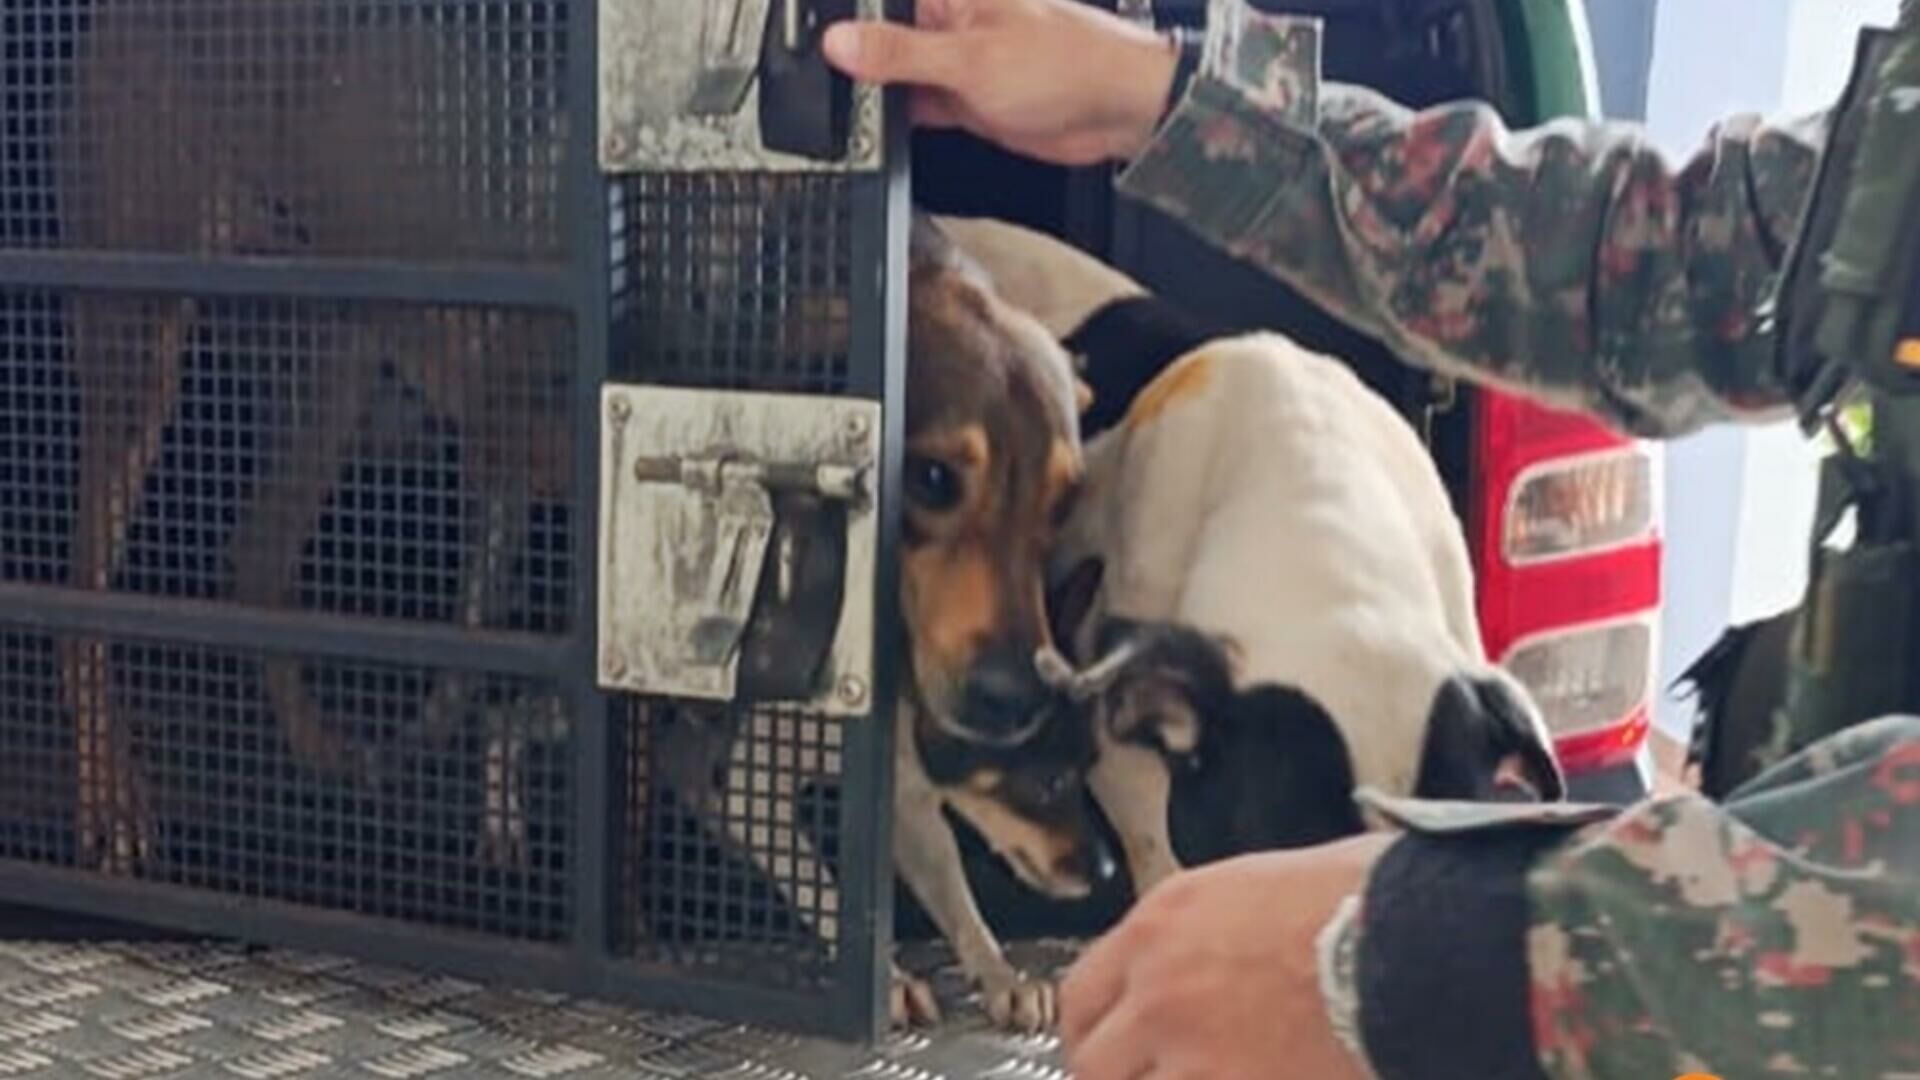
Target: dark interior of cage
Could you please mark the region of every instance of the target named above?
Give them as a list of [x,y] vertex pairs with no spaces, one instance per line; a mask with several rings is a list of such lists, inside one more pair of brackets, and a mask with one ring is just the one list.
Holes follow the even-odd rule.
[[[150,601],[150,615],[122,634],[0,628],[0,858],[536,941],[567,941],[577,900],[575,823],[577,686],[498,670],[427,666],[350,644],[355,626],[407,624],[539,649],[592,623],[576,601],[582,485],[570,451],[595,388],[579,385],[572,316],[529,304],[452,303],[194,290],[189,265],[178,290],[7,286],[0,301],[0,581]],[[562,241],[565,146],[570,28],[581,7],[564,3],[257,0],[42,0],[8,6],[0,247],[30,251],[355,261],[433,269],[467,262],[568,268],[592,264]],[[786,883],[783,906],[730,850],[736,837],[688,827],[673,785],[652,783],[652,730],[735,725],[747,784],[769,770],[832,779],[838,729],[817,717],[767,724],[750,714],[690,719],[659,703],[620,712],[602,759],[614,771],[621,945],[670,960],[727,940],[751,945],[757,968],[786,944],[817,968],[828,889]],[[660,327],[629,374],[665,381],[837,392],[845,387],[845,342],[790,348],[780,294],[808,276],[846,288],[844,183],[805,184],[827,217],[735,220],[723,178],[708,178],[689,219],[662,220],[653,231],[725,229],[726,257],[747,259],[711,280],[664,264],[636,273],[621,298]],[[167,613],[244,609],[330,621],[326,654],[170,637]],[[832,814],[811,781],[790,791],[781,836],[812,830],[831,851]],[[758,801],[747,800],[737,840],[759,844]],[[700,234],[640,256],[677,259],[676,244],[715,246]],[[812,246],[783,256],[778,248],[785,227]],[[811,916],[812,935],[795,931],[792,906]],[[821,318],[845,322],[843,298]],[[613,261],[633,270],[616,234]]]
[[[838,940],[842,722],[804,712],[631,700],[615,703],[609,745],[583,755],[573,707],[591,670],[544,677],[405,662],[354,630],[396,624],[541,648],[593,623],[578,601],[582,483],[570,450],[597,390],[576,380],[577,330],[567,313],[524,304],[280,295],[270,287],[197,292],[190,264],[176,288],[5,287],[0,298],[0,581],[143,601],[150,615],[117,632],[0,627],[0,859],[552,944],[572,936],[581,859],[611,857],[615,947],[639,958],[794,986],[830,978]],[[8,43],[0,246],[23,251],[352,261],[431,269],[469,262],[565,268],[600,264],[562,241],[562,180],[587,165],[564,156],[571,4],[314,0],[39,0],[0,12]],[[649,383],[826,394],[849,392],[853,207],[847,178],[688,174],[621,178],[607,194],[614,376]],[[233,632],[188,644],[166,620],[245,609],[329,625],[329,649],[258,648]],[[574,828],[582,760],[611,772],[610,851],[585,851]]]
[[[553,687],[496,673],[437,671],[383,659],[179,644],[161,629],[165,611],[209,603],[548,636],[568,629],[572,523],[564,463],[572,362],[566,320],[544,311],[258,295],[177,292],[15,287],[0,293],[0,573],[6,580],[151,600],[146,635],[8,632],[1,638],[0,855],[240,894],[546,940],[567,931],[567,718]],[[5,247],[133,255],[549,259],[557,255],[549,167],[537,150],[505,146],[460,156],[456,118],[487,107],[483,56],[518,56],[530,104],[515,133],[526,144],[552,138],[564,15],[520,5],[238,5],[39,1],[7,6]],[[400,78],[470,92],[456,105],[400,93]]]

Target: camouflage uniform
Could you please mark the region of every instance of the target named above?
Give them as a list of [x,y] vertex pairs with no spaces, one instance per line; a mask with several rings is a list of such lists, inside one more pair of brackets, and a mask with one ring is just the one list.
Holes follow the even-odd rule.
[[1777,126],[1751,118],[1728,121],[1678,174],[1635,127],[1568,119],[1520,133],[1507,132],[1490,107],[1470,103],[1412,113],[1363,88],[1318,82],[1319,26],[1313,20],[1262,15],[1237,0],[1216,0],[1200,69],[1153,145],[1120,178],[1122,191],[1168,212],[1210,243],[1275,274],[1350,324],[1382,340],[1408,361],[1598,415],[1638,435],[1675,436],[1718,421],[1789,416],[1792,388],[1756,315],[1792,236],[1817,160],[1825,115]]
[[[1316,21],[1257,13],[1242,0],[1215,0],[1199,66],[1154,143],[1120,178],[1122,191],[1165,210],[1219,247],[1263,267],[1412,362],[1595,414],[1636,435],[1675,436],[1718,421],[1789,416],[1799,387],[1758,314],[1775,281],[1817,165],[1826,117],[1776,125],[1750,118],[1728,122],[1677,172],[1633,128],[1571,119],[1512,134],[1485,105],[1451,105],[1413,114],[1362,88],[1321,83]],[[1693,795],[1652,799],[1630,808],[1441,805],[1363,797],[1409,829],[1322,938],[1323,980],[1335,1024],[1380,1077],[1592,1077],[1661,1080],[1696,1071],[1725,1076],[1920,1077],[1920,720],[1889,719],[1825,740],[1762,775],[1719,806]]]

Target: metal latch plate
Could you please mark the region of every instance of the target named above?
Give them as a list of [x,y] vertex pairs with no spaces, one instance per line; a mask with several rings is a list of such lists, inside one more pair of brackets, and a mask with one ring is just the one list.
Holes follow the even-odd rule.
[[816,696],[795,704],[833,716],[867,715],[872,705],[880,411],[878,402],[854,398],[611,384],[602,389],[601,507],[599,545],[599,684],[606,690],[729,702],[737,695],[739,652],[775,522],[769,490],[806,485],[845,506],[846,533],[844,595]]
[[[599,163],[606,173],[741,171],[793,173],[874,172],[882,167],[883,93],[874,85],[854,84],[847,155],[841,160],[820,160],[770,151],[762,144],[759,126],[759,79],[750,79],[742,64],[758,64],[758,46],[770,8],[766,0],[603,0],[597,5],[599,24]],[[857,0],[858,18],[883,19],[885,0]]]

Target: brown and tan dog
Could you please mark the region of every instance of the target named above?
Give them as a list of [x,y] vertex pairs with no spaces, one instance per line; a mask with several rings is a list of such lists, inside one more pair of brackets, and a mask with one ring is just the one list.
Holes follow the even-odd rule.
[[[554,102],[520,117],[526,141],[490,184],[475,183],[469,162],[420,142],[432,132],[487,128],[491,103],[482,93],[426,94],[421,87],[469,85],[489,57],[486,29],[397,16],[388,24],[358,22],[349,6],[325,16],[303,0],[255,0],[221,10],[100,0],[75,55],[75,88],[60,141],[62,239],[72,249],[231,258],[245,256],[529,262],[561,258],[559,225],[540,219],[558,183],[565,114]],[[286,301],[269,316],[285,340],[254,352],[247,376],[275,389],[271,437],[259,451],[247,503],[227,546],[233,569],[229,599],[245,605],[290,606],[303,550],[357,443],[365,444],[376,399],[403,383],[459,434],[461,485],[477,498],[463,550],[459,622],[479,628],[497,619],[501,577],[525,538],[529,497],[565,498],[571,475],[571,356],[565,315],[413,305]],[[76,588],[107,590],[123,561],[132,520],[182,398],[183,359],[201,334],[234,335],[235,319],[261,316],[219,301],[83,291],[69,299],[70,355],[81,400],[79,502],[70,581]],[[115,707],[105,642],[80,636],[62,644],[62,681],[76,730],[78,851],[82,860],[124,873],[148,855],[152,825],[127,725]],[[361,779],[377,757],[344,738],[313,701],[299,660],[274,656],[263,661],[263,688],[294,755],[308,768]],[[443,736],[472,692],[467,680],[442,676],[424,707],[429,734]],[[305,35],[281,82],[258,84],[260,59],[293,26]]]
[[[1026,885],[1049,898],[1079,899],[1117,869],[1094,824],[1086,779],[1097,758],[1094,734],[1072,702],[1042,680],[1036,658],[1055,649],[1045,590],[1046,559],[1082,482],[1077,415],[1085,396],[1065,352],[1038,321],[1005,303],[983,271],[951,242],[934,219],[918,216],[912,232],[899,607],[905,665],[895,715],[895,869],[983,991],[988,1013],[999,1026],[1034,1032],[1053,1025],[1054,989],[1015,970],[979,910],[948,813],[976,831]],[[809,774],[824,774],[817,756],[796,758],[793,771],[772,779],[773,804],[755,816],[743,800],[755,777],[729,764],[742,739],[779,738],[763,718],[715,707],[685,723],[647,724],[663,785],[763,871],[808,933],[829,944],[840,934],[836,883],[796,819],[795,804]],[[932,1022],[939,1014],[931,991],[896,967],[890,1005],[895,1023]]]
[[[1086,779],[1097,758],[1094,735],[1078,708],[1040,678],[1035,656],[1055,649],[1045,592],[1046,557],[1080,487],[1082,467],[1077,414],[1085,399],[1066,353],[1040,323],[1003,301],[984,272],[951,242],[935,219],[918,215],[912,232],[899,607],[905,668],[895,712],[894,865],[899,876],[953,947],[962,968],[981,988],[989,1016],[1001,1027],[1035,1032],[1052,1026],[1056,1013],[1053,986],[1025,976],[1011,964],[975,902],[949,812],[979,834],[1025,885],[1050,898],[1079,899],[1117,869],[1095,826]],[[840,934],[836,882],[796,820],[795,805],[808,773],[824,772],[811,758],[773,780],[773,804],[752,821],[741,794],[755,778],[727,765],[741,738],[777,738],[761,717],[743,718],[720,707],[688,723],[648,726],[664,785],[763,871],[809,933],[828,943]],[[895,967],[890,1007],[895,1023],[932,1022],[939,1014],[931,989]]]
[[[1039,676],[1034,656],[1054,647],[1045,596],[1045,565],[1055,534],[1078,493],[1083,467],[1077,421],[1087,395],[1063,349],[1039,322],[1003,301],[984,272],[951,242],[933,218],[916,219],[912,249],[901,598],[912,675],[897,718],[895,855],[897,871],[955,949],[965,971],[980,982],[995,1022],[1029,1030],[1051,1025],[1054,1015],[1052,988],[1015,972],[978,911],[945,810],[950,809],[980,833],[1023,882],[1050,897],[1083,897],[1114,868],[1092,824],[1084,782],[1096,751],[1086,726]],[[927,1005],[925,995],[912,995],[906,1005]]]

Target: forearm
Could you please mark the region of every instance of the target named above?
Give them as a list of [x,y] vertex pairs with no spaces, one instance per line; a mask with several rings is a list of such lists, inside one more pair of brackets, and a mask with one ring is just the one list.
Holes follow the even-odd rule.
[[1778,416],[1792,396],[1759,313],[1780,265],[1817,159],[1822,118],[1778,126],[1745,119],[1722,126],[1703,150],[1676,170],[1630,126],[1568,120],[1525,132],[1509,132],[1489,107],[1462,103],[1413,113],[1366,89],[1319,81],[1319,24],[1303,18],[1259,15],[1239,0],[1214,0],[1205,61],[1156,138],[1120,179],[1122,190],[1168,212],[1221,249],[1266,270],[1416,364],[1588,411],[1638,434],[1674,435],[1714,421]]
[[1649,801],[1571,833],[1520,824],[1450,833],[1417,831],[1382,860],[1335,954],[1351,960],[1327,985],[1337,1020],[1344,1010],[1380,1080],[1456,1074],[1469,1063],[1485,1075],[1581,1078],[1713,1072],[1730,1077],[1796,1073],[1867,1078],[1920,1071],[1920,1039],[1912,1031],[1920,1003],[1920,721],[1887,721],[1830,739],[1764,776],[1721,807],[1692,796]]

